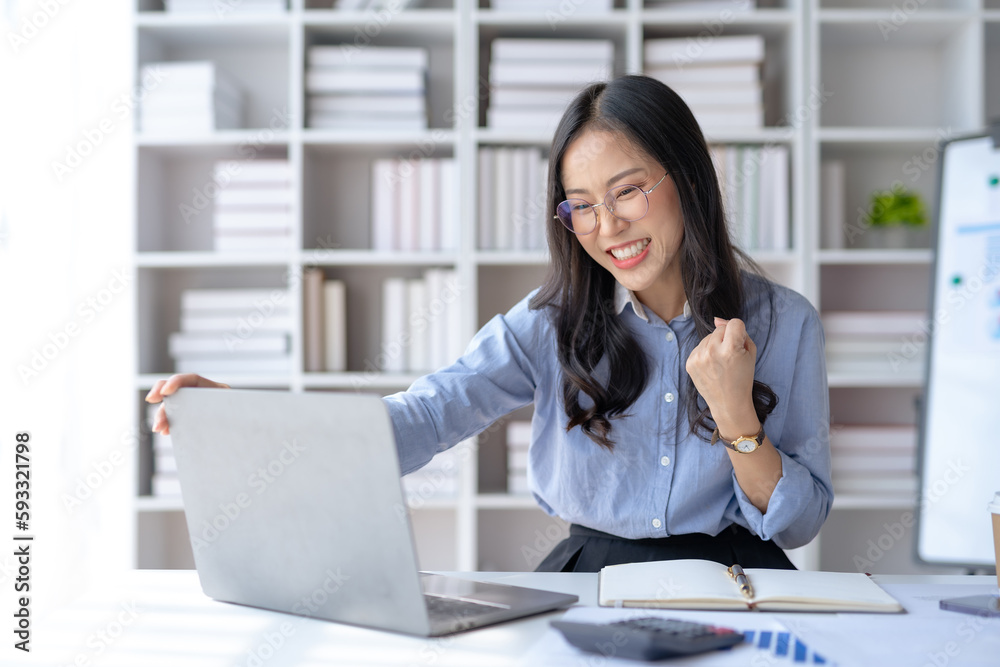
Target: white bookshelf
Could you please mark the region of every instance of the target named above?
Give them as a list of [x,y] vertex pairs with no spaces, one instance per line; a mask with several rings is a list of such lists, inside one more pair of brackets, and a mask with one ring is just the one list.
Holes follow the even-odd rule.
[[[790,150],[790,249],[755,254],[770,276],[804,294],[820,309],[924,308],[930,279],[930,250],[823,249],[819,224],[819,163],[833,157],[846,164],[845,205],[849,215],[875,190],[908,176],[902,165],[950,134],[980,129],[988,118],[1000,116],[1000,0],[928,0],[885,40],[877,26],[894,18],[891,0],[758,0],[758,9],[746,12],[645,10],[642,0],[616,0],[609,15],[494,13],[486,0],[431,0],[379,23],[371,12],[336,12],[328,0],[292,0],[283,15],[171,16],[158,0],[135,0],[136,68],[154,61],[210,59],[224,67],[247,91],[246,127],[194,136],[136,136],[137,194],[137,420],[142,418],[148,388],[174,371],[167,353],[167,335],[178,328],[180,291],[192,287],[290,287],[294,370],[283,375],[209,375],[234,386],[301,391],[368,391],[386,394],[407,387],[416,375],[371,373],[364,363],[379,354],[379,282],[386,277],[416,277],[429,268],[456,269],[460,284],[461,331],[465,341],[495,313],[505,311],[543,280],[546,253],[478,250],[477,238],[478,147],[549,146],[548,132],[487,129],[479,80],[487,73],[490,42],[497,37],[600,38],[614,42],[614,73],[641,73],[643,40],[665,37],[694,37],[722,24],[726,35],[761,34],[767,55],[761,72],[766,106],[764,129],[708,132],[711,143],[782,144]],[[411,510],[421,562],[426,569],[532,569],[524,554],[566,532],[564,524],[540,512],[530,497],[505,494],[505,433],[501,426],[488,429],[464,459],[457,497],[427,500]],[[303,127],[305,51],[310,45],[358,40],[368,28],[372,44],[425,47],[430,55],[428,86],[429,129],[419,132],[317,130]],[[208,179],[215,160],[246,158],[250,150],[262,157],[288,158],[293,168],[294,251],[214,254],[209,210],[185,224],[178,211]],[[457,251],[426,254],[370,251],[371,160],[409,155],[423,157],[454,157],[459,165],[455,195],[461,223]],[[348,372],[304,373],[301,271],[320,266],[327,277],[345,280],[348,293]],[[832,413],[836,421],[913,423],[912,397],[921,390],[919,375],[832,372],[830,379]],[[134,560],[139,567],[191,567],[179,501],[138,495],[135,504],[138,540]],[[912,508],[914,502],[839,495],[833,512],[849,509],[861,536],[868,536],[861,517]],[[849,546],[819,540],[798,555],[800,565],[850,568]],[[933,206],[936,163],[913,183]],[[149,437],[146,437],[135,488],[149,492]],[[820,87],[832,94],[819,109],[809,107]]]

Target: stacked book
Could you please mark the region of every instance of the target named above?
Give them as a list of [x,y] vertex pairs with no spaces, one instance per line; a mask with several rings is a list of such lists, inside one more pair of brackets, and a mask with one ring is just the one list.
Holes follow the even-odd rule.
[[169,355],[174,360],[176,373],[192,372],[204,375],[231,373],[287,373],[291,371],[290,334],[292,327],[288,289],[187,289],[182,292],[181,301],[180,331],[169,334]]
[[401,478],[403,491],[408,507],[419,508],[425,500],[452,498],[458,495],[460,480],[462,445],[458,445],[442,452],[437,453],[425,466]]
[[450,364],[462,354],[465,344],[460,335],[461,323],[458,299],[460,292],[456,271],[449,269],[428,269],[420,279],[386,278],[382,285],[382,347],[377,366],[384,372],[427,372]]
[[894,377],[921,378],[926,354],[927,318],[923,311],[827,311],[821,316],[826,338],[827,369],[829,374],[841,373],[871,375],[877,377]]
[[489,71],[490,97],[487,112],[487,127],[494,128],[553,132],[567,105],[580,90],[589,83],[610,79],[613,69],[614,44],[607,40],[499,38],[492,41]]
[[[151,495],[155,497],[177,497],[181,495],[180,486],[177,476],[177,467],[172,442],[170,436],[155,432],[151,432],[153,462],[151,481]],[[160,404],[147,405],[147,426],[151,431],[153,423]]]
[[424,130],[428,127],[426,84],[429,52],[424,48],[367,46],[363,48],[348,43],[336,45],[317,45],[308,48],[305,87],[307,94],[308,127],[332,129]]
[[188,62],[162,62],[145,64],[142,69],[140,80],[158,82],[145,90],[138,109],[138,125],[142,132],[174,134],[210,132],[215,130],[239,128],[242,124],[243,106],[243,93],[232,78],[211,61],[192,61]]
[[[828,159],[822,161],[820,168],[820,192],[822,243],[823,249],[843,249],[848,235],[845,188],[846,176],[846,166],[843,160]],[[853,242],[860,233],[860,227],[855,234],[851,232],[849,241]]]
[[662,9],[682,11],[713,11],[723,10],[735,12],[752,10],[756,8],[756,0],[742,0],[738,2],[731,0],[645,0],[645,8],[650,9]]
[[214,246],[217,251],[284,251],[292,249],[292,187],[291,168],[288,159],[256,159],[241,161],[219,161],[213,167],[213,178],[220,187],[214,199]]
[[409,8],[418,7],[422,4],[422,0],[333,0],[332,9],[342,11],[357,11],[387,9],[394,11],[398,11]]
[[761,128],[764,121],[760,68],[764,58],[764,38],[759,35],[743,35],[704,39],[692,37],[646,40],[644,49],[646,74],[662,81],[674,89],[688,104],[703,130],[739,128]]
[[878,425],[843,425],[832,428],[830,434],[832,465],[832,477],[835,493],[898,498],[904,500],[913,500],[916,496],[918,485],[916,473],[916,429],[912,426]]
[[774,144],[765,146],[712,145],[711,152],[719,178],[732,240],[744,250],[784,250],[789,248],[790,205],[789,190],[789,155],[787,146]]
[[287,12],[286,0],[164,0],[165,9],[168,13],[177,14],[202,14],[211,13],[217,16],[252,14],[273,14]]
[[308,267],[303,274],[303,305],[305,372],[346,372],[346,289],[344,281],[333,279],[326,279],[322,269]]
[[563,12],[568,5],[573,13],[586,14],[597,14],[611,11],[613,7],[613,0],[573,0],[569,5],[566,0],[490,0],[490,6],[493,10],[503,12]]
[[446,251],[457,249],[458,222],[455,186],[457,179],[455,158],[428,158],[415,160],[399,159],[377,159],[372,162],[371,175],[371,207],[372,249],[380,251]]
[[531,440],[531,423],[527,421],[511,421],[507,427],[507,490],[509,494],[523,495],[529,493],[527,476],[528,460],[528,453]]
[[547,159],[538,147],[506,148],[480,148],[479,157],[479,248],[486,250],[516,250],[527,251],[544,250],[546,246],[546,183]]

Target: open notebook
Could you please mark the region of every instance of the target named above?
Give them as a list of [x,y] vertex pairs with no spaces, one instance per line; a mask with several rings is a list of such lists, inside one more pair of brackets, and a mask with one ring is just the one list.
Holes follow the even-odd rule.
[[599,575],[599,604],[603,606],[617,606],[686,609],[793,611],[821,611],[900,612],[905,610],[899,603],[864,574],[752,568],[744,570],[751,589],[743,592],[727,566],[712,561],[693,559],[683,559],[623,564],[603,567]]

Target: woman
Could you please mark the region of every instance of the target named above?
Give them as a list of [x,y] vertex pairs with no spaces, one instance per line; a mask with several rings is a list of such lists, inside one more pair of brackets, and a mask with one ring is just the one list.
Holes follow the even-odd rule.
[[[393,419],[403,474],[418,469],[437,453],[478,432],[514,409],[534,402],[529,484],[542,509],[571,523],[570,535],[536,569],[544,571],[596,571],[609,564],[673,558],[701,558],[748,567],[793,567],[781,550],[806,544],[817,534],[831,507],[828,405],[822,331],[817,313],[803,297],[742,268],[753,264],[730,244],[717,178],[705,140],[690,110],[670,88],[648,77],[628,76],[589,86],[571,103],[557,128],[551,151],[548,184],[550,273],[543,286],[481,329],[460,359],[384,400]],[[155,402],[181,385],[220,386],[199,376],[185,375],[158,382],[146,399]],[[159,410],[155,430],[166,430],[165,415]]]

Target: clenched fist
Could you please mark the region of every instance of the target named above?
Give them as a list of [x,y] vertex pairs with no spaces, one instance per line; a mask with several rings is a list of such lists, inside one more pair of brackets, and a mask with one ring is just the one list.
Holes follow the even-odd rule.
[[[743,320],[737,319],[726,320],[715,318],[716,329],[702,340],[691,353],[686,363],[686,368],[697,390],[707,403],[714,420],[724,434],[723,425],[745,424],[749,427],[756,421],[752,393],[757,348],[747,333]],[[736,433],[733,437],[744,434]]]

